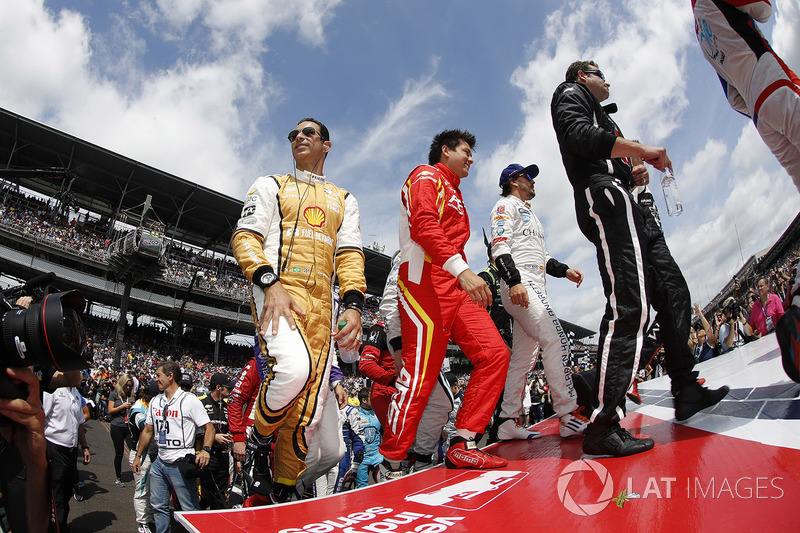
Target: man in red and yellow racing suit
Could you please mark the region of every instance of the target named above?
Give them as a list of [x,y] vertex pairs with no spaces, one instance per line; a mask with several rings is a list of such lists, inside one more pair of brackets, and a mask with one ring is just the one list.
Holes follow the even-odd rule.
[[505,466],[508,461],[477,450],[475,442],[476,434],[485,430],[502,389],[509,362],[508,350],[485,309],[491,297],[487,284],[468,267],[463,251],[470,233],[469,221],[459,188],[460,181],[469,174],[475,137],[466,131],[448,130],[437,135],[432,142],[428,164],[417,167],[406,180],[401,192],[400,240],[402,259],[398,281],[398,300],[401,316],[403,369],[396,381],[397,390],[389,407],[388,423],[380,450],[386,460],[379,466],[376,478],[380,481],[400,477],[400,463],[415,440],[418,424],[438,377],[450,339],[456,342],[475,366],[456,422],[457,432],[446,455],[446,464],[452,468],[495,468]]
[[262,448],[268,447],[270,437],[276,430],[272,500],[279,502],[289,498],[298,478],[306,468],[305,458],[308,448],[304,432],[320,405],[319,394],[328,360],[331,337],[331,289],[334,273],[338,276],[341,297],[345,310],[333,337],[340,347],[358,350],[361,334],[361,315],[366,287],[357,200],[346,191],[328,182],[322,172],[325,158],[331,145],[327,128],[315,119],[303,119],[289,135],[296,168],[292,174],[260,177],[248,191],[241,217],[232,238],[233,253],[247,278],[253,282],[252,312],[259,332],[260,350],[268,357],[268,366],[256,405],[254,438]]

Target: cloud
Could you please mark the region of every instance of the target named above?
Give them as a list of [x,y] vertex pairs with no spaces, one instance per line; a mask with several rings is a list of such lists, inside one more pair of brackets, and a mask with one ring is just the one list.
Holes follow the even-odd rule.
[[339,171],[343,174],[348,174],[359,168],[392,168],[399,157],[406,156],[409,152],[409,141],[416,145],[422,138],[426,144],[431,140],[419,132],[427,130],[440,113],[436,106],[448,98],[448,92],[442,84],[436,81],[438,58],[431,58],[431,72],[422,76],[418,79],[409,79],[404,82],[402,94],[396,101],[389,102],[386,112],[375,120],[366,132],[359,132],[352,134],[354,138]]
[[797,31],[800,26],[800,6],[796,0],[783,0],[774,3],[775,9],[774,19],[775,23],[771,39],[771,44],[776,52],[792,70],[796,73],[800,70],[800,32]]
[[300,42],[317,47],[325,46],[324,27],[332,22],[335,9],[342,0],[314,0],[303,2],[287,2],[280,0],[158,0],[153,4],[144,3],[141,8],[146,15],[153,29],[175,41],[184,40],[187,36],[208,37],[210,51],[217,53],[228,53],[237,48],[264,50],[266,40],[279,28],[291,28],[297,31]]
[[44,8],[41,1],[20,0],[3,2],[3,15],[0,19],[0,63],[3,67],[4,79],[0,87],[0,104],[26,116],[45,117],[55,109],[60,108],[64,99],[76,97],[84,85],[83,80],[88,76],[91,53],[89,45],[90,35],[86,30],[84,18],[77,12],[66,10],[54,14]]
[[259,172],[262,161],[278,157],[277,140],[258,132],[262,121],[270,115],[270,104],[281,97],[282,88],[274,84],[261,62],[266,40],[279,27],[295,28],[308,46],[324,45],[324,28],[339,0],[299,3],[240,1],[233,2],[180,0],[143,2],[131,11],[109,9],[107,26],[91,28],[90,18],[65,8],[56,13],[44,7],[41,0],[5,1],[0,26],[0,62],[4,67],[4,82],[0,88],[0,105],[142,162],[236,197]]
[[376,241],[384,244],[389,255],[398,247],[397,218],[399,211],[399,193],[402,182],[414,167],[427,161],[427,156],[422,160],[418,154],[427,154],[427,147],[431,140],[430,131],[435,130],[436,120],[442,116],[442,104],[450,98],[448,91],[436,78],[439,58],[433,57],[431,61],[430,72],[415,79],[404,80],[401,95],[395,100],[389,101],[385,112],[378,117],[364,130],[354,130],[338,132],[337,137],[342,137],[340,155],[325,168],[332,168],[334,183],[352,191],[356,191],[361,215],[363,239],[366,245]]

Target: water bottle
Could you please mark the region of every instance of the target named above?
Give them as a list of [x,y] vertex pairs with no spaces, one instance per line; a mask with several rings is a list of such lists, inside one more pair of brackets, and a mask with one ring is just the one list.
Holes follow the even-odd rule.
[[667,209],[668,214],[672,217],[679,216],[683,211],[681,202],[675,178],[671,170],[667,167],[663,171],[661,183]]

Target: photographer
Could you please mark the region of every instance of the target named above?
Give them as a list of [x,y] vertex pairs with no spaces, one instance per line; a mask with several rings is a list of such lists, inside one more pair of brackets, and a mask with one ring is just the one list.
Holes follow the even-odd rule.
[[[0,306],[10,319],[3,315],[3,336],[16,341],[17,350],[3,350],[0,377],[0,441],[0,508],[4,507],[8,514],[0,513],[0,529],[10,526],[13,531],[45,531],[51,518],[51,501],[55,511],[58,532],[70,532],[66,524],[73,484],[77,481],[77,444],[82,445],[84,465],[91,460],[83,425],[84,420],[82,399],[75,388],[81,384],[81,369],[88,366],[84,329],[79,317],[86,302],[77,290],[55,293],[52,286],[44,286],[55,279],[55,275],[51,273],[31,279],[22,285],[4,290],[0,296]],[[49,352],[38,348],[33,336],[43,339],[49,347]],[[52,361],[56,366],[38,366]],[[17,297],[16,303],[11,305],[11,298]]]
[[[156,374],[156,381],[161,392],[149,405],[145,425],[141,433],[132,467],[135,475],[140,473],[142,458],[155,433],[158,446],[158,458],[153,462],[150,472],[150,497],[155,516],[157,533],[165,533],[171,530],[170,501],[170,488],[175,494],[183,511],[199,510],[198,494],[195,485],[198,468],[205,468],[209,463],[211,447],[214,442],[215,430],[201,402],[195,395],[182,390],[179,386],[182,376],[181,368],[176,362],[168,361],[159,364]],[[195,434],[200,426],[205,432],[202,450],[194,455]]]
[[11,461],[10,455],[12,448],[25,465],[25,477],[9,479],[4,475],[0,481],[0,492],[7,510],[11,531],[28,531],[32,533],[44,533],[48,528],[50,513],[48,466],[44,433],[44,413],[39,395],[39,383],[37,378],[29,368],[6,368],[5,371],[14,383],[27,385],[27,395],[24,399],[18,398],[14,399],[0,398],[0,415],[7,417],[0,422],[0,462],[8,465]]
[[718,322],[718,329],[716,333],[717,344],[716,347],[716,354],[721,355],[752,340],[753,334],[753,330],[747,322],[742,309],[741,303],[737,301],[732,297],[728,297],[725,301]]

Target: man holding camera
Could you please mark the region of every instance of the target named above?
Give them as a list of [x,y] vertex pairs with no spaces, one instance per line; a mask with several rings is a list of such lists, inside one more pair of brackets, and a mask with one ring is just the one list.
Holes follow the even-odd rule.
[[[174,491],[182,510],[199,510],[198,496],[195,484],[198,468],[203,469],[209,464],[211,447],[214,442],[215,430],[203,405],[196,396],[180,388],[182,372],[178,364],[168,360],[157,367],[156,380],[162,393],[151,401],[132,467],[135,474],[139,473],[143,456],[155,433],[158,446],[158,457],[151,467],[150,474],[151,503],[153,507],[157,533],[170,532],[171,520],[169,507],[170,489]],[[205,431],[202,450],[194,455],[195,434],[200,426]]]

